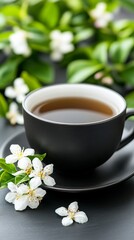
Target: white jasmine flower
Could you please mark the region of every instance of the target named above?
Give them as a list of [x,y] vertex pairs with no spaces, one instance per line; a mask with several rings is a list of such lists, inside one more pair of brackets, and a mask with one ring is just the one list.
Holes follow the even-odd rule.
[[72,43],[73,38],[73,34],[70,32],[60,32],[59,30],[55,30],[51,32],[50,37],[51,40],[50,45],[52,51],[51,56],[52,60],[57,61],[61,60],[63,57],[63,55],[74,50],[74,45]]
[[109,76],[105,76],[107,77],[102,78],[101,82],[104,84],[108,85],[112,85],[113,83],[113,79]]
[[22,78],[18,78],[14,80],[14,84],[13,85],[15,86],[11,87],[13,86],[10,86],[5,89],[5,96],[9,98],[14,99],[14,98],[16,99],[18,103],[22,103],[23,99],[24,101],[25,95],[26,94],[29,92],[29,89],[27,85],[25,84],[23,79]]
[[94,76],[95,79],[98,80],[102,78],[104,74],[102,73],[104,72],[97,72]]
[[97,28],[102,28],[107,26],[108,24],[112,19],[112,15],[111,13],[106,11],[106,7],[107,7],[106,3],[102,2],[101,2],[97,4],[95,9],[94,9],[90,11],[90,15],[94,20],[95,21],[94,24]]
[[15,176],[25,173],[25,174],[30,175],[30,174],[32,171],[32,162],[28,157],[25,157],[21,158],[18,162],[18,167],[22,170],[15,172],[17,173],[12,174]]
[[24,124],[24,120],[22,114],[19,113],[19,109],[17,103],[13,102],[9,105],[9,109],[7,113],[6,112],[6,117],[10,122],[12,125],[19,124],[21,125]]
[[10,35],[9,39],[11,46],[11,47],[15,54],[19,55],[23,55],[23,56],[27,57],[31,55],[31,50],[27,42],[27,33],[25,31],[21,30],[19,30],[17,29],[15,33],[14,31],[14,33]]
[[88,220],[88,218],[86,214],[84,213],[86,212],[80,211],[78,209],[78,204],[75,200],[75,202],[72,202],[68,207],[68,209],[67,209],[64,207],[57,208],[55,211],[58,215],[64,217],[62,220],[62,224],[65,226],[68,226],[72,224],[73,222],[74,221],[78,223],[86,223]]
[[45,185],[50,186],[54,186],[56,184],[54,178],[53,178],[50,176],[53,172],[53,164],[46,165],[43,169],[43,165],[42,163],[38,158],[34,158],[32,162],[34,170],[33,170],[29,176],[30,177],[38,178],[43,181]]
[[[26,150],[22,149],[21,148],[18,144],[13,144],[10,146],[10,150],[12,154],[8,155],[5,159],[6,163],[14,163],[18,161],[19,159],[19,161],[25,157],[34,155],[35,152],[34,149],[30,148],[24,149]],[[26,166],[26,163],[24,163],[22,170],[23,168],[24,170],[24,165]],[[21,160],[20,166],[22,167],[22,162]]]
[[8,183],[8,187],[11,192],[7,193],[6,197],[5,195],[5,200],[9,202],[14,204],[15,210],[20,211],[24,210],[27,206],[28,206],[33,209],[37,208],[38,207],[40,202],[45,195],[46,193],[46,191],[40,188],[37,188],[41,185],[41,181],[39,180],[31,179],[29,183],[29,186],[24,184],[21,184],[18,186],[11,182]]

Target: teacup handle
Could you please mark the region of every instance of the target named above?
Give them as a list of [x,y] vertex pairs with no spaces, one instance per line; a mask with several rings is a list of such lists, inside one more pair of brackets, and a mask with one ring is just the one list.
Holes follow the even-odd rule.
[[[131,141],[134,139],[134,129],[132,132],[121,141],[117,149],[118,150],[122,148],[126,145]],[[126,114],[126,121],[129,117],[134,116],[134,109],[127,109]]]

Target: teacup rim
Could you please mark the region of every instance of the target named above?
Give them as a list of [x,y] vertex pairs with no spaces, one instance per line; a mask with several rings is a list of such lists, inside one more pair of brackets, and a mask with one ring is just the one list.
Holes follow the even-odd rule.
[[[104,86],[92,84],[87,84],[89,85],[82,83],[84,84],[78,83],[80,84],[70,84],[65,83],[61,84],[56,84],[45,86],[42,87],[37,89],[33,90],[27,94],[25,98],[22,103],[22,107],[24,111],[32,117],[43,122],[44,122],[56,125],[73,126],[81,126],[96,125],[105,123],[113,120],[117,118],[125,112],[126,112],[127,106],[126,102],[122,95],[115,91],[115,90],[107,88]],[[124,103],[124,108],[121,112],[114,115],[106,119],[98,121],[86,123],[64,123],[56,121],[48,120],[40,117],[36,115],[26,108],[25,103],[28,97],[35,93],[35,92],[42,91],[44,89],[52,87],[64,86],[66,85],[75,86],[79,85],[84,86],[94,86],[98,88],[103,88],[108,91],[112,92],[120,97]]]

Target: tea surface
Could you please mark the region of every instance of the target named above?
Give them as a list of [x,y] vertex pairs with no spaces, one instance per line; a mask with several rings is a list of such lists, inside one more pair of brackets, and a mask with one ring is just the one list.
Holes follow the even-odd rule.
[[97,100],[85,98],[75,97],[67,97],[63,98],[58,98],[46,101],[34,107],[32,111],[34,114],[46,120],[63,123],[85,123],[96,122],[107,119],[113,116],[114,114],[114,110],[108,105]]

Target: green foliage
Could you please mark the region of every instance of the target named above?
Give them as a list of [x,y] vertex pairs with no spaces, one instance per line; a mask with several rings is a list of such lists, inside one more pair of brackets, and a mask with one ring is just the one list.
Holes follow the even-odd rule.
[[[61,0],[57,1],[43,0],[0,0],[0,54],[5,56],[5,60],[0,64],[0,116],[5,116],[11,102],[11,99],[5,98],[4,93],[7,86],[12,85],[15,79],[22,76],[30,91],[54,82],[55,78],[53,59],[52,60],[53,47],[55,46],[56,51],[59,51],[60,47],[64,49],[65,47],[61,39],[55,40],[55,43],[51,41],[51,32],[54,30],[58,30],[61,32],[71,32],[73,35],[73,39],[71,43],[74,47],[73,51],[64,53],[59,64],[65,68],[67,78],[67,82],[72,83],[90,82],[98,84],[103,84],[102,78],[96,81],[95,74],[100,71],[104,77],[110,76],[113,80],[113,85],[108,86],[112,88],[114,85],[127,86],[127,85],[134,87],[133,73],[134,51],[134,20],[125,19],[117,21],[112,20],[102,27],[97,27],[96,20],[92,17],[91,10],[95,9],[97,5],[102,1],[94,0]],[[11,45],[10,38],[11,35],[20,30],[25,32],[24,40],[30,50],[31,54],[20,54],[15,51]],[[126,7],[132,11],[134,10],[134,0],[105,0],[101,2],[106,3],[106,8],[101,17],[105,16],[105,12],[112,13],[121,6]],[[18,44],[23,47],[23,36]]]
[[25,174],[21,174],[15,177],[14,179],[14,183],[17,184],[21,184],[26,182],[30,180],[30,179],[27,174],[23,173]]
[[25,71],[23,71],[21,75],[21,77],[22,77],[29,88],[30,91],[34,90],[41,87],[41,84],[40,83],[36,78]]
[[129,108],[134,108],[134,91],[132,91],[132,92],[126,95],[125,99],[126,101],[128,107],[129,105]]
[[4,89],[5,88],[12,83],[12,81],[16,78],[17,72],[17,68],[20,61],[19,57],[17,60],[17,58],[15,59],[10,59],[3,63],[0,68],[0,89]]
[[118,63],[125,63],[127,59],[130,54],[131,51],[134,46],[134,38],[127,38],[129,39],[124,39],[121,41],[117,41],[111,44],[110,51],[110,57],[113,62]]
[[32,160],[36,157],[39,159],[41,160],[39,161],[43,161],[45,159],[46,155],[46,153],[42,154],[35,154],[32,156],[27,156]]
[[15,179],[13,175],[12,175],[6,171],[4,171],[0,176],[0,188],[6,188],[9,181],[10,182],[14,182],[14,178]]
[[6,160],[1,158],[0,161],[0,168],[1,168],[11,174],[16,172],[17,171],[16,168],[14,164],[8,164],[4,161]]
[[75,61],[69,64],[68,69],[68,73],[69,83],[77,83],[82,82],[91,76],[96,72],[102,69],[102,65],[98,63],[97,65],[96,62],[89,61],[76,60],[78,61]]
[[7,102],[5,98],[2,94],[1,92],[0,94],[0,115],[1,117],[5,117],[8,110],[8,106]]
[[131,64],[127,64],[126,68],[122,71],[121,71],[120,75],[123,81],[127,84],[128,83],[130,85],[134,86],[134,62],[129,63]]
[[38,79],[41,83],[45,84],[49,84],[53,82],[54,78],[54,74],[53,69],[47,62],[44,62],[38,59],[31,59],[33,58],[26,60],[24,65],[24,69],[30,74],[34,77]]
[[56,3],[50,2],[48,2],[50,1],[46,2],[41,10],[39,15],[39,19],[50,28],[52,28],[56,27],[57,24],[59,19],[59,9]]
[[130,11],[134,11],[134,1],[132,0],[120,0],[121,4],[125,7],[127,7]]
[[108,42],[101,42],[103,43],[99,43],[95,48],[92,54],[93,54],[92,57],[101,63],[102,63],[106,64],[108,61]]

